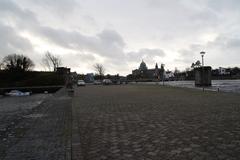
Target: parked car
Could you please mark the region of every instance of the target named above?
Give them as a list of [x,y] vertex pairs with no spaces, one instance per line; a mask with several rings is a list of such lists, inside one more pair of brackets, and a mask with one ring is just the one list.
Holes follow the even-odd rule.
[[18,90],[11,90],[10,92],[6,93],[5,94],[5,95],[10,96],[27,96],[31,95],[31,92],[22,92]]
[[77,82],[77,86],[85,86],[86,85],[84,81],[82,80],[78,80]]
[[112,84],[112,81],[109,79],[104,79],[103,81],[103,85],[108,85]]
[[103,83],[99,80],[95,80],[97,81],[94,81],[94,85],[101,85]]

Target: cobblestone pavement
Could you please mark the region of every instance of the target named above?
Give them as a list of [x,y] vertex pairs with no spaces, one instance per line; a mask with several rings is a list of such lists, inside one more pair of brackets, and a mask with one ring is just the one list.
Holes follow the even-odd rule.
[[1,143],[0,148],[0,159],[3,160],[61,160],[68,159],[71,148],[70,140],[71,134],[71,112],[72,98],[68,95],[66,90],[63,89],[58,92],[43,102],[38,106],[20,116],[18,115],[9,126],[2,132],[0,142]]
[[0,98],[0,137],[2,136],[2,132],[4,132],[11,123],[15,123],[14,120],[23,118],[22,117],[22,116],[27,114],[32,111],[31,110],[40,105],[43,101],[52,96],[52,94],[34,94],[30,96],[16,97],[8,97]]
[[219,160],[223,159],[234,160],[240,159],[240,94],[231,94],[211,92],[202,92],[197,90],[178,88],[155,86],[125,85],[127,86],[92,86],[80,87],[75,90],[75,94],[73,101],[72,148],[72,160],[78,160],[156,160],[162,159],[177,160]]

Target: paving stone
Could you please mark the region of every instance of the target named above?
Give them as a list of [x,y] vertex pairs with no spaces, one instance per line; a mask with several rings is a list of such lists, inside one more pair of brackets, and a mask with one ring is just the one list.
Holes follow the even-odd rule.
[[[3,149],[7,152],[0,154],[0,159],[3,160],[54,160],[56,159],[61,160],[65,160],[67,157],[68,150],[69,145],[67,143],[69,140],[71,128],[71,99],[67,95],[67,91],[64,89],[62,89],[49,99],[45,101],[33,110],[29,111],[29,113],[22,119],[16,123],[10,123],[15,126],[10,129],[14,132],[9,133],[7,138],[9,145],[2,149],[0,144],[0,150]],[[13,137],[18,137],[17,139],[13,139]]]
[[175,160],[182,159],[186,160],[223,159],[236,160],[240,159],[240,115],[240,108],[239,95],[231,94],[202,92],[183,89],[153,86],[120,85],[118,86],[90,86],[76,88],[73,99],[61,92],[35,109],[25,115],[16,116],[15,120],[11,118],[3,122],[9,122],[9,126],[1,125],[0,134],[0,160],[46,159],[53,160],[57,159],[88,160],[110,159],[114,160],[133,159],[157,159],[171,159]]

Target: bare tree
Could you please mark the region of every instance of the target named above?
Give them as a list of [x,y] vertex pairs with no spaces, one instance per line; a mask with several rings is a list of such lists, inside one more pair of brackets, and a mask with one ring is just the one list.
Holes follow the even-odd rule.
[[34,64],[32,60],[26,56],[17,54],[10,54],[12,55],[8,55],[4,57],[1,63],[1,67],[6,70],[13,71],[17,71],[15,72],[22,71],[27,71],[31,70],[34,66]]
[[192,69],[196,68],[201,67],[201,63],[198,59],[195,63],[192,63],[191,67]]
[[195,64],[196,67],[201,67],[201,63],[198,59]]
[[94,68],[94,69],[98,75],[102,77],[102,75],[103,77],[105,73],[105,69],[103,65],[98,63],[97,63],[93,66]]
[[44,67],[47,67],[49,71],[56,71],[56,67],[57,69],[62,63],[61,58],[58,56],[54,55],[48,51],[45,53],[44,59],[43,57],[42,62],[42,63]]

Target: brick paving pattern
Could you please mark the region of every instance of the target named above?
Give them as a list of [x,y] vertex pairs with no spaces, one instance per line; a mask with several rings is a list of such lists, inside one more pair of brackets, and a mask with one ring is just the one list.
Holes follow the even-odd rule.
[[234,160],[240,159],[240,98],[239,94],[231,94],[208,92],[203,92],[196,90],[154,86],[127,85],[125,86],[92,86],[80,87],[75,90],[75,95],[73,99],[72,149],[72,160],[154,160],[165,159],[176,160],[182,159],[187,160],[219,160],[223,159]]
[[63,89],[45,101],[39,106],[30,111],[23,115],[22,115],[20,119],[14,120],[18,122],[11,125],[13,126],[7,128],[5,135],[1,140],[1,144],[0,148],[2,152],[1,151],[0,158],[2,160],[61,160],[70,159],[68,155],[70,148],[69,140],[71,135],[71,106],[72,98],[68,96],[66,91],[67,90]]
[[[209,92],[202,92],[198,90],[157,86],[131,85],[105,86],[95,86],[80,87],[75,88],[74,95],[69,96],[64,88],[46,100],[40,105],[25,112],[21,115],[18,115],[14,121],[11,117],[12,123],[6,128],[5,122],[2,126],[0,137],[0,159],[3,160],[107,160],[157,160],[162,159],[177,160],[181,159],[186,160],[236,160],[240,159],[240,94]],[[1,115],[4,116],[3,111]]]

